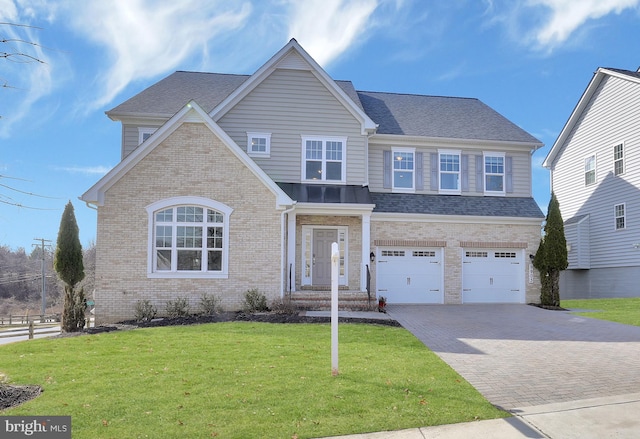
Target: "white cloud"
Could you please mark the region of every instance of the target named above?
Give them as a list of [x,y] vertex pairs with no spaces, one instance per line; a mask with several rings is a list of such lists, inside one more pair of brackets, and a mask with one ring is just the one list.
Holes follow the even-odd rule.
[[539,46],[552,48],[557,45],[566,41],[570,36],[574,32],[589,20],[603,17],[612,13],[619,14],[627,9],[639,7],[640,0],[635,0],[529,0],[528,4],[535,6],[544,6],[550,10],[550,18],[536,33],[536,39]]
[[118,2],[107,2],[100,0],[90,0],[69,5],[69,17],[72,26],[89,40],[106,49],[108,65],[96,79],[98,94],[87,110],[100,108],[112,101],[128,84],[135,80],[149,78],[176,68],[189,57],[197,53],[226,32],[236,30],[244,24],[252,9],[250,2],[240,1],[235,2],[186,0],[178,2],[172,0],[164,1],[130,0]]
[[113,168],[109,166],[99,166],[78,166],[56,167],[54,168],[55,170],[75,174],[90,175],[94,175],[103,176]]
[[291,14],[289,18],[289,38],[295,38],[316,61],[324,67],[343,53],[368,29],[368,22],[378,5],[377,0],[308,0],[304,1],[290,0]]

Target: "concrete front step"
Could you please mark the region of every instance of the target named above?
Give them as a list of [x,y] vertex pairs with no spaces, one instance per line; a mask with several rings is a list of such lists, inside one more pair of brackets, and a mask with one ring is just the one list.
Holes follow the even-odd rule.
[[[331,309],[331,290],[304,290],[300,291],[292,292],[290,297],[292,305],[299,309],[310,310],[317,310],[319,311]],[[339,310],[366,311],[378,308],[373,296],[369,302],[367,291],[339,290],[338,295],[338,306]]]

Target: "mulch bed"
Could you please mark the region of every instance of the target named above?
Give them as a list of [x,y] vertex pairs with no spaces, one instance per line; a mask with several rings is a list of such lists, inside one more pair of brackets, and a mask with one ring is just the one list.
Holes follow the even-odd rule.
[[[257,313],[251,314],[239,312],[235,313],[224,313],[208,316],[194,316],[171,318],[161,318],[146,322],[127,321],[114,325],[109,325],[87,328],[75,333],[64,333],[55,337],[64,337],[103,333],[140,327],[155,327],[239,321],[274,323],[330,323],[330,317],[320,317],[283,313]],[[0,410],[15,407],[40,395],[43,390],[40,386],[16,386],[5,384],[0,384]],[[340,317],[339,323],[360,323],[384,325],[397,327],[401,326],[397,321],[386,319],[374,319],[344,318]]]

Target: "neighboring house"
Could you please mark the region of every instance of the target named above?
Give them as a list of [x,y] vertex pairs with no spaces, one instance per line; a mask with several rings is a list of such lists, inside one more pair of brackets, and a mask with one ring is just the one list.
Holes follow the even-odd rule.
[[100,323],[131,318],[136,301],[148,298],[162,311],[166,301],[185,295],[195,307],[204,292],[219,295],[226,310],[240,309],[246,291],[257,287],[269,300],[298,299],[311,294],[329,296],[331,243],[339,243],[339,279],[341,299],[386,296],[389,303],[417,303],[538,302],[539,280],[528,259],[539,244],[542,213],[532,197],[531,155],[542,143],[476,99],[356,91],[350,81],[334,81],[293,39],[252,75],[176,72],[106,113],[111,119],[122,122],[122,161],[80,198],[98,209],[95,315]]
[[565,234],[567,241],[569,266],[561,275],[561,298],[627,297],[640,295],[638,288],[640,277],[640,151],[640,72],[599,67],[543,163],[551,172],[551,186],[558,199],[565,224]]

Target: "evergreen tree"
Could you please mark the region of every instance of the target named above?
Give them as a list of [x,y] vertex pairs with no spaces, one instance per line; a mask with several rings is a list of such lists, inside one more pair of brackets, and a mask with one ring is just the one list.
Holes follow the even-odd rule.
[[560,272],[566,269],[568,265],[567,249],[563,223],[557,198],[553,192],[549,203],[547,216],[544,228],[544,235],[541,241],[533,262],[535,268],[539,270],[541,281],[541,304],[548,306],[560,306],[559,282]]
[[54,262],[54,267],[59,277],[64,283],[64,304],[62,320],[62,331],[67,332],[75,332],[81,330],[85,323],[85,302],[83,288],[76,290],[75,287],[84,277],[83,254],[79,238],[79,232],[72,204],[70,200],[64,210],[61,221],[58,236]]

